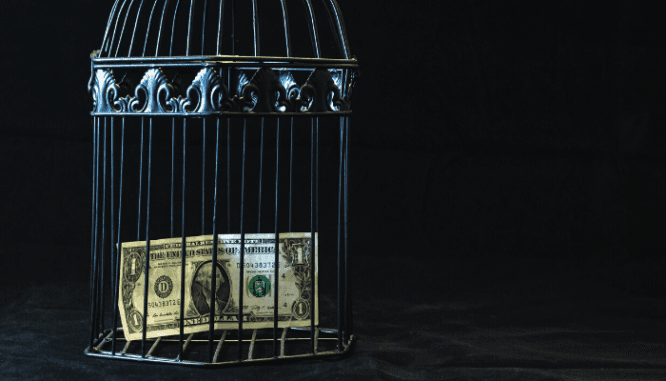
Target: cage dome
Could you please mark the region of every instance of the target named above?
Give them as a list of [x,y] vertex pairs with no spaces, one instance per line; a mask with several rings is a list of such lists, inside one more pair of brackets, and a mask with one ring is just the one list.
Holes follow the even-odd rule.
[[[245,50],[245,55],[261,56],[261,41],[270,39],[271,45],[264,45],[264,50],[273,53],[267,55],[289,57],[294,56],[291,40],[292,31],[302,34],[306,34],[311,43],[309,49],[300,51],[299,57],[350,59],[345,27],[337,3],[333,0],[310,0],[297,2],[275,1],[265,1],[260,4],[256,0],[236,3],[229,1],[214,1],[158,0],[153,3],[143,0],[116,0],[108,20],[101,49],[100,57],[117,57],[234,55]],[[317,20],[325,19],[326,30],[318,29]],[[335,50],[321,51],[334,45]],[[249,44],[239,43],[248,39],[252,39]],[[289,17],[290,13],[299,17]]]
[[351,112],[351,92],[358,66],[356,59],[350,56],[349,45],[342,16],[335,0],[272,1],[176,0],[116,0],[111,10],[100,49],[91,53],[92,73],[88,89],[93,92],[94,106],[93,115],[106,116],[121,114],[204,116],[235,113],[307,115]]

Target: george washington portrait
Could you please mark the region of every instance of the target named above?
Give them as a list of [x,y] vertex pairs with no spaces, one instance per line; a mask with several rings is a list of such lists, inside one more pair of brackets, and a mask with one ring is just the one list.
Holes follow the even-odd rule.
[[[201,264],[196,270],[191,287],[191,297],[196,310],[202,316],[210,313],[211,305],[212,261],[208,261]],[[229,279],[227,274],[218,263],[216,266],[216,286],[214,294],[215,296],[215,314],[220,316],[226,307],[229,301],[230,289]]]

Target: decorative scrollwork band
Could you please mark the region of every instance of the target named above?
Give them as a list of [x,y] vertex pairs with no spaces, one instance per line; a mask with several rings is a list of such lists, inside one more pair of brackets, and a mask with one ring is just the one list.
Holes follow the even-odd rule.
[[[96,69],[92,74],[93,114],[161,114],[200,115],[234,113],[348,113],[351,109],[351,92],[353,84],[351,79],[345,84],[341,71],[316,68],[312,70],[304,84],[299,86],[290,71],[263,67],[253,72],[238,72],[236,94],[232,94],[216,69],[211,67],[202,67],[185,92],[185,96],[177,95],[178,79],[170,82],[160,68],[148,68],[138,85],[129,89],[129,95],[121,97],[121,86],[116,82],[112,69]],[[347,85],[346,97],[342,97],[343,85]],[[130,81],[125,81],[123,85],[128,85]]]

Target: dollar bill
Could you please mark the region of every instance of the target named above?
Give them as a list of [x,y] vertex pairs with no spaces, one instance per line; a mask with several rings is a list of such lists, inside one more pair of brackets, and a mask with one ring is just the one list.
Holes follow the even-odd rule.
[[[212,265],[213,236],[187,237],[185,246],[185,278],[181,285],[181,272],[182,238],[163,239],[150,241],[148,261],[148,293],[144,296],[146,251],[146,241],[122,243],[120,247],[121,254],[119,292],[119,309],[125,337],[130,341],[142,339],[144,313],[146,317],[146,339],[180,334],[180,311],[182,302],[184,311],[183,322],[185,334],[209,331],[211,303],[215,303],[214,312],[215,330],[238,330],[239,300],[239,288],[243,294],[242,319],[244,329],[272,328],[274,324],[274,298],[278,297],[278,327],[305,327],[311,325],[310,306],[312,253],[310,233],[279,233],[279,273],[276,275],[275,256],[275,234],[245,234],[244,277],[241,285],[240,234],[226,234],[218,236],[218,250],[216,267]],[[315,287],[318,291],[318,234],[315,232],[314,249]],[[211,299],[211,288],[213,266],[216,272],[216,289]],[[318,308],[315,308],[315,325],[319,325]],[[278,289],[276,293],[275,276],[279,276]],[[318,292],[315,292],[315,307],[318,307]],[[184,300],[181,300],[181,287],[184,287]],[[147,298],[147,308],[144,312],[144,297]]]

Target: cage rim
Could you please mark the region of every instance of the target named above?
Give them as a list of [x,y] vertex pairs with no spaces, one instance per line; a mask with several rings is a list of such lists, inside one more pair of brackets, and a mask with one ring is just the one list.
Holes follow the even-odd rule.
[[329,65],[344,65],[355,68],[359,67],[356,55],[349,59],[323,58],[301,57],[265,56],[218,55],[178,56],[138,57],[99,57],[100,51],[96,50],[91,53],[90,57],[92,62],[97,65],[117,63],[119,64],[128,63],[137,63],[168,64],[174,62],[181,62],[226,64],[245,63],[272,64],[294,64],[299,63],[304,64],[308,63],[320,66]]
[[[339,350],[316,351],[313,353],[302,353],[298,354],[256,358],[248,358],[240,360],[220,361],[209,362],[180,359],[179,357],[173,358],[167,358],[159,356],[148,355],[144,356],[137,354],[117,353],[113,355],[112,351],[99,349],[96,347],[104,344],[105,336],[109,335],[112,330],[107,330],[101,333],[98,339],[94,341],[92,349],[89,345],[84,351],[84,355],[89,357],[110,359],[124,361],[132,361],[148,363],[155,363],[173,365],[181,365],[190,367],[209,368],[219,368],[233,366],[240,366],[258,363],[268,364],[272,362],[285,362],[308,359],[337,358],[343,358],[349,356],[354,349],[357,338],[356,334],[351,334],[348,340],[343,341],[343,348]],[[330,329],[331,333],[337,333],[337,330]],[[157,340],[146,340],[154,343]],[[316,329],[323,332],[323,329]]]

